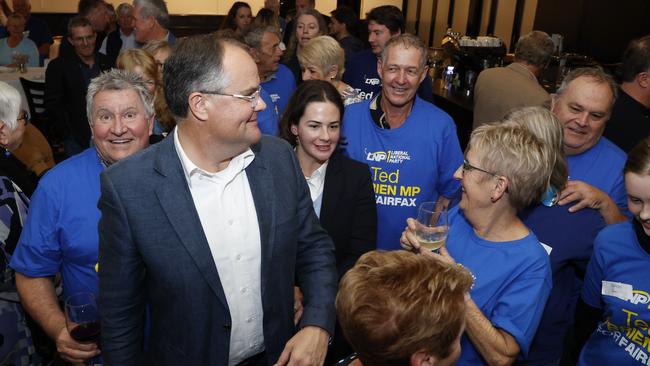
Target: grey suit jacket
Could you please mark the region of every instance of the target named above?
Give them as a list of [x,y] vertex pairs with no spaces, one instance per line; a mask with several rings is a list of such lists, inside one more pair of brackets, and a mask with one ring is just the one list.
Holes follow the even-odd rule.
[[[102,354],[107,365],[227,365],[231,324],[229,309],[212,255],[198,217],[172,137],[110,167],[101,176],[99,263],[100,310],[102,321]],[[298,280],[305,297],[303,317],[299,326],[316,325],[333,334],[335,314],[334,301],[337,285],[333,243],[315,217],[307,187],[292,150],[285,142],[273,137],[263,137],[259,143],[251,147],[256,157],[246,170],[256,208],[261,238],[261,280],[265,347],[270,363],[274,363],[295,330],[293,322],[293,285]],[[142,352],[143,318],[145,304],[150,307],[150,332],[146,351]]]

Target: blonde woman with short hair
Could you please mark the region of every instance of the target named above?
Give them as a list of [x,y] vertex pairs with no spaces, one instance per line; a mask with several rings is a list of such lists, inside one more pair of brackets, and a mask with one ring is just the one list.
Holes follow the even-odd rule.
[[333,38],[329,36],[318,36],[310,41],[303,47],[299,49],[297,55],[302,74],[302,80],[323,80],[332,83],[340,93],[345,105],[361,102],[363,99],[359,97],[359,92],[341,80],[344,72],[345,54],[339,43]]

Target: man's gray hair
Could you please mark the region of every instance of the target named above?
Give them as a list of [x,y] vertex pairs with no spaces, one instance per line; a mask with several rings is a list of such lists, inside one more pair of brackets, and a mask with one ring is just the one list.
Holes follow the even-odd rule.
[[277,27],[273,26],[252,26],[244,36],[245,41],[248,46],[254,49],[259,50],[261,49],[262,38],[265,33],[272,33],[276,35],[281,39],[280,31]]
[[234,39],[225,37],[217,37],[207,34],[188,37],[177,43],[173,53],[166,61],[163,76],[163,83],[165,87],[165,98],[170,110],[177,118],[186,119],[189,110],[188,101],[190,94],[195,92],[214,93],[222,93],[231,82],[231,75],[227,74],[223,66],[223,62],[226,46],[238,47],[248,53],[248,46]]
[[19,116],[21,109],[21,97],[19,92],[12,86],[6,82],[0,81],[0,119],[10,131],[15,131],[17,124],[17,119]]
[[145,82],[139,75],[131,71],[113,68],[109,71],[103,73],[91,81],[89,85],[86,97],[87,108],[86,111],[89,123],[92,125],[92,120],[94,104],[94,99],[97,94],[103,91],[115,91],[132,90],[136,91],[141,101],[144,106],[147,119],[151,118],[154,114],[154,110],[152,96],[149,91]]
[[169,25],[169,14],[167,6],[164,0],[134,0],[133,5],[135,7],[140,7],[140,13],[142,17],[153,17],[163,28],[168,29]]
[[515,50],[515,59],[518,60],[523,61],[538,68],[545,68],[548,64],[555,50],[555,46],[550,36],[546,32],[540,31],[533,31],[519,38]]
[[578,68],[573,70],[566,75],[556,93],[559,97],[566,90],[571,82],[581,77],[589,78],[600,84],[605,83],[609,88],[612,94],[612,99],[611,104],[613,105],[618,95],[618,87],[613,77],[602,69],[601,67],[586,67],[582,68]]
[[420,53],[420,69],[424,68],[427,63],[428,58],[427,49],[423,41],[418,37],[414,35],[408,33],[404,33],[397,36],[391,38],[386,44],[381,54],[381,59],[385,60],[387,57],[389,49],[396,46],[401,46],[406,49],[413,47]]
[[119,4],[116,10],[117,15],[121,15],[128,14],[133,12],[133,7],[131,4],[127,3],[123,3]]

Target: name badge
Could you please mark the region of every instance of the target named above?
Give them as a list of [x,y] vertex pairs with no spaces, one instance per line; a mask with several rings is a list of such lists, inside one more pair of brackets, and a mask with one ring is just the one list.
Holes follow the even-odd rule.
[[632,285],[617,282],[605,281],[603,279],[602,284],[601,295],[612,296],[618,298],[625,301],[630,301],[633,297],[633,289]]

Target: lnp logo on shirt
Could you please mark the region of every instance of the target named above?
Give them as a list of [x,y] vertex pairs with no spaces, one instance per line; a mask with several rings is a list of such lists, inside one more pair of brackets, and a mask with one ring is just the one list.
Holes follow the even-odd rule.
[[382,84],[379,78],[367,78],[366,76],[365,80],[365,84],[369,85],[373,85],[373,86]]
[[399,164],[403,163],[404,161],[411,160],[411,158],[408,151],[394,150],[382,151],[368,152],[365,148],[364,150],[367,161],[378,162],[383,162]]
[[270,94],[270,96],[272,100],[272,102],[276,103],[277,101],[281,99],[280,95],[278,94]]

